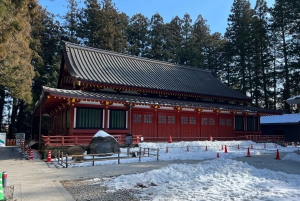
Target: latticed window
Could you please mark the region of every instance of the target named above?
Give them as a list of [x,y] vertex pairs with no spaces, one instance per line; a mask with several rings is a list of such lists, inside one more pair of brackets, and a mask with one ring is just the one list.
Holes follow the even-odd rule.
[[70,127],[70,109],[67,109],[66,114],[66,128],[69,129]]
[[175,124],[175,116],[168,116],[168,124]]
[[213,118],[209,118],[209,125],[215,125],[215,119]]
[[166,116],[160,115],[159,116],[159,120],[158,118],[159,123],[164,124],[166,123]]
[[226,119],[226,126],[232,126],[232,120],[230,119]]
[[148,114],[146,115],[144,115],[144,123],[152,123],[152,115]]
[[142,115],[140,114],[134,114],[134,120],[133,118],[134,123],[141,123],[142,121]]
[[190,124],[196,124],[196,117],[190,117]]
[[109,128],[112,129],[125,129],[126,127],[126,111],[124,110],[110,110],[109,123]]
[[181,124],[188,124],[188,117],[184,116],[182,116],[181,119]]
[[224,118],[220,118],[219,123],[221,126],[225,126],[225,119]]
[[203,125],[207,125],[208,123],[208,122],[207,118],[201,118],[201,124]]
[[235,119],[235,130],[239,131],[244,130],[244,126],[243,117],[236,116]]
[[86,108],[77,108],[76,119],[76,128],[102,128],[101,122],[102,118],[102,109]]

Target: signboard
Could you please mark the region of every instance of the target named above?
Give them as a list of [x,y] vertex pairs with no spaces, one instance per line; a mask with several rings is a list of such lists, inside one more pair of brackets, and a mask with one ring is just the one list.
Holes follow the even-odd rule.
[[16,138],[16,146],[20,146],[21,141],[25,141],[25,133],[17,133],[15,134]]
[[6,144],[6,133],[0,133],[0,147],[3,146],[7,145]]

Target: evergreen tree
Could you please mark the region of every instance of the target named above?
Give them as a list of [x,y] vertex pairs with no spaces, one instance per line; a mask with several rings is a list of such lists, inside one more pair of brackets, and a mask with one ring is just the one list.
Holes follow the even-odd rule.
[[80,39],[81,43],[82,43],[90,47],[101,48],[100,44],[102,41],[102,37],[100,31],[102,28],[100,21],[101,22],[102,15],[101,14],[101,7],[100,3],[96,0],[85,0],[84,3],[86,7],[81,9],[79,12],[78,19],[79,21],[78,26],[78,30],[77,34]]
[[134,15],[133,15],[129,22],[127,29],[127,34],[128,46],[127,50],[129,54],[137,56],[140,56],[145,54],[145,45],[148,40],[148,36],[149,20],[144,15],[140,14],[136,14]]
[[269,102],[270,102],[269,98],[272,93],[269,89],[273,87],[270,77],[270,73],[272,72],[271,63],[272,59],[270,49],[270,38],[268,30],[269,29],[268,20],[268,14],[269,16],[267,5],[265,0],[257,0],[256,5],[254,11],[254,15],[252,23],[252,34],[251,34],[253,50],[252,60],[253,64],[253,70],[251,74],[253,77],[253,83],[251,87],[252,91],[252,95],[255,100],[255,105],[259,106],[263,106],[269,109]]
[[173,18],[170,23],[165,24],[165,32],[166,46],[164,56],[165,54],[165,60],[176,64],[180,63],[180,60],[181,46],[183,42],[182,33],[181,35],[182,29],[181,31],[182,25],[182,20],[177,16]]
[[250,57],[251,55],[249,51],[250,49],[250,43],[251,23],[253,14],[253,10],[250,7],[250,3],[246,0],[234,0],[234,2],[231,11],[232,12],[229,16],[228,21],[228,27],[226,30],[225,37],[228,41],[230,46],[230,55],[232,60],[230,72],[231,76],[235,77],[230,81],[235,81],[231,83],[231,87],[237,90],[246,95],[249,90],[249,81],[250,77],[249,72],[251,72],[251,66]]
[[146,57],[158,60],[164,60],[164,35],[165,37],[164,30],[164,22],[162,17],[157,13],[156,14],[152,16],[150,23],[149,40],[146,49]]
[[209,68],[208,63],[208,46],[210,35],[210,30],[204,19],[201,15],[199,15],[193,26],[191,39],[192,45],[192,57],[190,61],[190,65],[202,68]]
[[293,61],[295,61],[295,55],[293,52],[294,49],[293,44],[293,33],[292,31],[295,26],[295,21],[298,17],[293,13],[294,7],[294,0],[275,0],[274,8],[271,8],[271,16],[272,28],[274,35],[273,39],[275,44],[274,48],[276,53],[276,60],[275,65],[276,71],[282,84],[281,96],[277,98],[284,104],[283,106],[286,112],[290,112],[290,105],[284,101],[289,98],[290,98],[291,94],[291,79],[292,75],[295,71],[294,70]]
[[64,40],[73,43],[78,43],[77,37],[78,27],[77,28],[78,20],[78,10],[77,5],[78,7],[78,2],[75,0],[67,0],[68,4],[67,6],[68,10],[66,14],[61,18],[65,20],[63,26],[65,34]]
[[181,35],[182,33],[183,42],[181,46],[181,51],[180,56],[181,54],[180,60],[180,64],[185,65],[191,65],[192,56],[192,49],[193,45],[191,40],[192,30],[192,19],[191,19],[189,14],[186,13],[183,18],[182,23],[182,30]]

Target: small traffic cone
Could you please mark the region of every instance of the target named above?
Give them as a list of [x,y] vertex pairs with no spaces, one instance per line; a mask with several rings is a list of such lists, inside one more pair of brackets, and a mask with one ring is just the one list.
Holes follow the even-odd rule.
[[217,153],[217,158],[220,158],[219,153]]
[[172,143],[172,139],[171,135],[170,135],[168,143]]
[[209,150],[208,149],[206,144],[206,146],[205,151]]
[[237,147],[238,151],[240,148],[239,144]]
[[51,154],[51,150],[48,150],[48,153],[47,162],[52,162]]
[[276,157],[275,159],[277,160],[280,160],[280,156],[279,151],[277,148]]
[[166,153],[168,153],[168,147],[166,147]]
[[224,153],[228,153],[226,144],[225,147]]
[[34,159],[33,151],[34,150],[30,149],[30,155],[29,159],[32,160]]
[[187,146],[187,152],[189,152],[189,146]]
[[248,149],[246,157],[251,157],[250,152],[249,146]]

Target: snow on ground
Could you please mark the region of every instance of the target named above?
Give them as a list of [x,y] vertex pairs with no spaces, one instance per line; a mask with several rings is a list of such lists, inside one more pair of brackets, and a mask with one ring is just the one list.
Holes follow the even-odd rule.
[[[266,154],[274,154],[275,158],[276,151],[289,153],[281,160],[289,160],[300,161],[300,155],[292,152],[300,149],[293,146],[284,147],[271,143],[257,143],[250,141],[196,141],[192,142],[160,143],[140,143],[141,151],[150,149],[153,154],[159,148],[159,160],[165,161],[170,160],[195,160],[212,159],[202,161],[197,164],[173,164],[168,166],[143,173],[139,173],[131,175],[123,175],[111,178],[105,178],[105,181],[97,184],[98,178],[93,179],[95,185],[100,185],[107,186],[110,191],[116,191],[120,189],[139,189],[137,194],[141,200],[166,201],[187,200],[252,200],[277,201],[281,200],[298,201],[300,196],[300,175],[295,175],[263,169],[258,169],[244,162],[240,162],[232,159],[246,156],[249,147],[251,156]],[[117,164],[117,160],[109,160],[107,161],[97,161],[94,165]],[[91,166],[91,162],[72,163],[69,167]],[[131,163],[138,162],[138,156],[137,158],[121,159],[121,163]],[[149,157],[143,156],[140,162],[152,161],[156,161],[156,156]],[[126,156],[127,149],[121,149],[121,155]],[[130,151],[138,151],[140,148],[135,148]],[[227,149],[228,153],[224,153],[225,145]],[[219,152],[220,158],[215,157]],[[90,156],[85,156],[85,158],[90,158]]]
[[122,175],[104,182],[100,185],[106,186],[112,191],[122,189],[136,189],[137,186],[143,186],[140,190],[139,194],[143,200],[232,200],[298,200],[300,196],[300,192],[299,188],[300,182],[300,175],[290,175],[285,173],[272,171],[265,169],[257,169],[245,163],[236,161],[231,159],[215,159],[204,161],[196,165],[178,164],[174,164],[160,169],[138,174],[130,175]]
[[[141,162],[157,161],[157,157],[153,155],[157,154],[157,149],[159,149],[159,161],[186,160],[194,160],[215,159],[218,153],[220,158],[234,159],[234,158],[246,156],[249,148],[250,155],[258,155],[274,153],[274,157],[275,157],[277,149],[281,152],[293,152],[299,148],[291,146],[285,147],[272,143],[256,143],[252,141],[194,141],[190,142],[184,142],[162,143],[150,143],[144,142],[139,144],[143,153],[145,153],[141,159]],[[117,164],[118,162],[116,158],[115,160],[95,161],[95,166],[113,164]],[[89,161],[90,162],[76,163],[69,163],[69,167],[76,167],[91,166],[93,162]],[[122,159],[121,158],[120,163],[132,163],[139,162],[139,158],[137,157],[130,158]],[[121,152],[120,156],[127,157],[127,148],[120,148]],[[138,152],[140,148],[131,148],[129,152]],[[85,156],[84,159],[92,159],[92,156]],[[150,151],[150,157],[148,157],[148,147]],[[115,154],[110,157],[116,157],[119,155]],[[225,145],[228,153],[224,153],[225,151]],[[100,157],[94,157],[97,158],[102,158]]]

